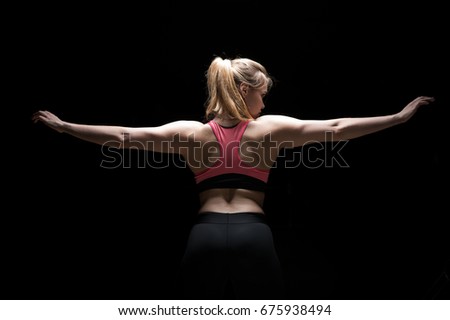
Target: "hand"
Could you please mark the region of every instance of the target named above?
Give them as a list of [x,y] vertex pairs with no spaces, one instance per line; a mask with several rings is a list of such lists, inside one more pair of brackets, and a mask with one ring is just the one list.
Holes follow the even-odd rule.
[[63,130],[64,122],[57,117],[57,116],[52,113],[48,111],[38,111],[32,115],[32,120],[35,124],[36,123],[40,121],[49,127],[59,132],[63,132]]
[[398,113],[399,118],[404,122],[408,121],[411,117],[415,114],[419,107],[430,104],[430,103],[435,101],[434,97],[422,96],[420,96],[415,99],[403,108],[403,110]]

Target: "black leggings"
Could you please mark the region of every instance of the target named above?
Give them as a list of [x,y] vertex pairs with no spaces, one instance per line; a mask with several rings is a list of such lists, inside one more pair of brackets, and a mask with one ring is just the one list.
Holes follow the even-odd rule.
[[233,297],[237,299],[283,299],[284,293],[281,267],[274,246],[271,230],[267,224],[264,215],[256,213],[247,212],[231,214],[226,214],[209,212],[200,214],[190,233],[180,272],[180,282],[183,299],[224,299],[227,285],[231,286]]

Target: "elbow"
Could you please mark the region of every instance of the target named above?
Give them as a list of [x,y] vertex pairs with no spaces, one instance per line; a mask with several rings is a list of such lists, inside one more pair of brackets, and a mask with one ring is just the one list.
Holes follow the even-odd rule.
[[115,137],[117,147],[121,149],[128,148],[130,147],[131,140],[130,133],[126,132],[120,132],[120,134],[119,135]]
[[333,133],[333,140],[336,141],[347,141],[358,137],[364,135],[364,134],[358,127],[350,125],[336,125],[332,131]]
[[332,126],[327,132],[327,134],[331,136],[331,140],[333,141],[348,140],[349,138],[347,131],[345,127],[341,125],[335,125],[337,126]]
[[128,148],[130,143],[130,139],[129,134],[125,132],[122,132],[116,135],[115,135],[105,142],[104,145],[106,146],[115,148],[120,149]]
[[119,134],[121,135],[116,137],[116,144],[117,148],[124,149],[128,149],[145,150],[149,149],[147,144],[139,137],[137,137],[135,133],[133,135],[129,132],[122,132]]

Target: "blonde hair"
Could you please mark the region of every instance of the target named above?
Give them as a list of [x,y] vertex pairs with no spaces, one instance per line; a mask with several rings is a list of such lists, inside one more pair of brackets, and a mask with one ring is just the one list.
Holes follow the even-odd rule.
[[243,83],[248,85],[253,88],[260,88],[266,84],[268,92],[272,86],[273,81],[266,70],[264,66],[257,62],[247,58],[223,59],[220,56],[213,59],[206,73],[208,94],[208,98],[206,102],[206,112],[205,116],[208,121],[218,114],[226,114],[233,118],[241,120],[246,120],[253,119],[239,90],[239,86]]

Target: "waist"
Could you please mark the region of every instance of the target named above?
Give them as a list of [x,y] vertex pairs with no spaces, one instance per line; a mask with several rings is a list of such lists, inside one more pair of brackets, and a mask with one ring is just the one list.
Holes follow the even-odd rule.
[[201,192],[209,189],[220,188],[245,189],[259,191],[265,192],[266,186],[268,179],[268,171],[263,172],[263,174],[255,174],[248,172],[245,175],[241,172],[233,172],[217,174],[217,175],[212,171],[207,171],[206,173],[200,174],[195,175],[197,186],[197,190]]
[[236,212],[263,212],[264,194],[263,192],[243,189],[211,189],[200,193],[199,195],[200,205],[200,212],[229,212],[227,213]]
[[227,224],[254,223],[266,223],[266,218],[263,213],[255,212],[238,212],[234,213],[216,212],[212,212],[206,211],[208,212],[203,212],[198,214],[197,218],[196,223],[204,223]]

